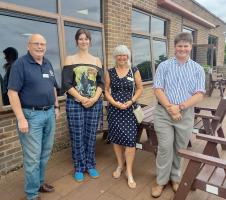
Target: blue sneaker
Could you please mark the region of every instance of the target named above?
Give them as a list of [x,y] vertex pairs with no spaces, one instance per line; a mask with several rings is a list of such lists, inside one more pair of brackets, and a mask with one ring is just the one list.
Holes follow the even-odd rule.
[[84,179],[84,174],[81,172],[75,172],[74,177],[77,182],[82,182]]
[[94,168],[92,169],[88,169],[88,172],[91,178],[96,178],[100,176],[99,172]]

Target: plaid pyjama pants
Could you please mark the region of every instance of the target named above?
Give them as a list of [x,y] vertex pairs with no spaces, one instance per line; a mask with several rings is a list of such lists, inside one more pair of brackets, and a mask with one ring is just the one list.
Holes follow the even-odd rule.
[[77,102],[72,99],[67,98],[66,103],[66,110],[68,122],[71,141],[72,155],[72,160],[73,158],[74,165],[76,172],[83,172],[89,169],[95,168],[96,164],[95,157],[95,152],[96,134],[100,117],[102,110],[102,99],[99,99],[92,107],[88,108],[83,107],[80,102]]

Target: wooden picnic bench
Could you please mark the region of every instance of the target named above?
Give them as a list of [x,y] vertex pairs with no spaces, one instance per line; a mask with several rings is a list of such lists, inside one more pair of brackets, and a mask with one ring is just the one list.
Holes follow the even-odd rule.
[[99,133],[103,133],[103,135],[102,139],[105,140],[107,139],[108,131],[108,124],[107,119],[108,105],[108,101],[104,100],[103,103],[103,107],[102,114],[98,128],[97,133],[97,134]]
[[219,154],[217,150],[217,144],[226,145],[226,139],[219,137],[210,135],[202,134],[197,134],[196,138],[201,139],[207,141],[204,149],[202,153],[198,153],[183,149],[179,150],[179,155],[189,160],[189,162],[184,173],[178,189],[175,195],[174,200],[185,200],[190,190],[200,189],[204,191],[226,199],[226,160],[219,158]]
[[225,80],[222,73],[218,73],[215,71],[213,71],[210,75],[210,83],[209,96],[211,96],[214,89],[219,89],[220,93],[220,95],[222,98],[226,87],[226,78]]
[[[218,107],[215,109],[211,108],[199,107],[195,107],[195,122],[194,126],[193,133],[198,134],[196,133],[201,133],[209,135],[215,135],[215,134],[219,137],[225,138],[224,133],[222,126],[223,121],[226,114],[226,98],[222,98],[219,103]],[[156,155],[158,146],[157,137],[154,128],[154,121],[153,113],[155,106],[148,105],[144,106],[143,104],[143,110],[145,117],[141,124],[139,125],[136,145],[137,149],[139,149],[147,151],[152,152]],[[142,141],[142,133],[146,133],[147,137],[145,141]],[[211,115],[207,115],[202,113],[202,111],[208,111],[212,114]],[[225,144],[221,144],[223,150],[226,150],[226,146]],[[191,142],[189,141],[188,147],[191,147]]]
[[[204,107],[195,107],[195,123],[193,131],[193,133],[201,133],[211,135],[216,135],[223,138],[225,137],[224,132],[222,126],[223,121],[226,114],[226,97],[225,97],[220,100],[220,101],[217,108],[216,109]],[[226,145],[221,144],[222,148],[222,149],[226,150]],[[204,114],[202,111],[206,111],[205,112]],[[206,112],[210,112],[208,113],[206,113]]]
[[[145,117],[141,124],[139,125],[138,129],[136,148],[139,149],[151,152],[153,152],[156,156],[157,152],[157,138],[154,129],[153,116],[154,106],[140,104],[144,112]],[[107,139],[108,131],[107,115],[108,103],[109,102],[105,101],[103,103],[103,121],[101,126],[99,126],[98,133],[103,133],[103,135],[102,139],[105,140]],[[141,140],[141,136],[143,132],[144,131],[145,131],[147,136],[147,140],[145,142],[139,141]]]
[[[144,151],[153,152],[156,156],[157,152],[157,148],[158,144],[156,134],[154,128],[154,124],[153,120],[154,120],[153,116],[153,112],[155,108],[155,106],[147,105],[142,105],[142,109],[144,113],[144,119],[139,126],[138,130],[136,146],[137,149],[146,150]],[[147,136],[147,137],[145,141],[144,140],[143,142],[141,137],[144,130]]]

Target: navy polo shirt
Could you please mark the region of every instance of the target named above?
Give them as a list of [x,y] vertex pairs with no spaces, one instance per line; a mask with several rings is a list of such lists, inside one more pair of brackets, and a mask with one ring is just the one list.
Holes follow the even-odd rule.
[[18,92],[18,93],[22,107],[36,107],[49,106],[54,105],[55,100],[54,89],[57,85],[52,65],[46,58],[43,58],[42,65],[38,64],[29,53],[21,57],[14,62],[11,69],[8,85],[8,89],[10,89]]

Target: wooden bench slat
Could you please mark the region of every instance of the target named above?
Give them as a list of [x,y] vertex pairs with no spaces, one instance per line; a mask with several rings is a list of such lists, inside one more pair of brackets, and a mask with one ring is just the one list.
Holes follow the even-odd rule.
[[[220,197],[225,198],[226,196],[226,191],[224,187],[217,185],[207,183],[209,182],[204,182],[201,180],[196,179],[194,182],[193,187],[194,185],[194,188],[202,190],[208,192],[212,194],[214,194]],[[209,187],[211,187],[216,188],[212,191],[207,191],[207,185],[209,189]]]
[[179,153],[179,155],[187,159],[193,160],[195,161],[204,163],[212,165],[226,169],[226,160],[223,160],[215,157],[204,155],[200,153],[193,152],[188,150],[182,149],[180,149],[178,153]]
[[197,177],[197,179],[207,182],[211,176],[211,175],[213,172],[215,168],[215,166],[207,165],[203,165],[203,166],[200,172]]
[[214,111],[215,113],[216,109],[217,108],[213,108],[201,107],[195,107],[194,109],[200,112],[201,110],[210,111]]
[[226,176],[225,177],[222,185],[225,189],[226,187]]
[[143,121],[148,122],[149,122],[150,125],[153,123],[154,117],[152,114],[151,116],[145,117]]
[[144,107],[141,109],[145,112],[147,111],[145,110],[153,111],[155,107],[156,106],[154,106],[149,105]]
[[151,112],[147,112],[149,113],[144,113],[144,119],[149,118],[147,117],[153,116],[153,113]]
[[220,117],[218,116],[205,115],[199,114],[195,114],[196,117],[201,117],[203,119],[208,119],[220,121]]
[[209,183],[217,185],[222,186],[225,178],[225,171],[221,168],[216,168],[214,171],[214,172],[211,177],[209,181]]
[[196,128],[200,128],[203,127],[203,122],[201,118],[197,118],[194,123],[194,127]]
[[197,140],[198,139],[201,139],[207,141],[219,144],[223,144],[226,145],[226,139],[224,138],[214,136],[205,134],[200,134],[200,133],[196,135]]

